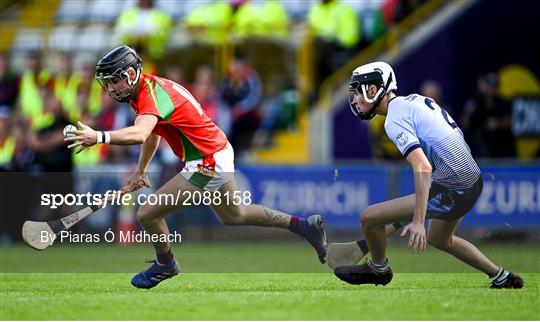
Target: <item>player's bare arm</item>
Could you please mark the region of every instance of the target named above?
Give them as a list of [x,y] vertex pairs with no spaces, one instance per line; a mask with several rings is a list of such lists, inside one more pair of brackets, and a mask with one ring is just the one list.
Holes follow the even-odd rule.
[[421,148],[417,148],[408,154],[406,160],[411,164],[414,173],[415,195],[415,208],[412,222],[403,229],[401,236],[405,236],[408,232],[410,235],[408,245],[412,252],[421,252],[425,250],[427,244],[425,227],[424,226],[427,208],[427,204],[431,179],[432,167]]
[[158,120],[157,116],[151,115],[140,115],[136,117],[136,118],[133,126],[128,127],[113,131],[110,132],[111,139],[110,144],[119,145],[132,145],[143,144],[151,134]]
[[79,153],[86,148],[99,143],[106,143],[116,145],[132,145],[143,144],[152,132],[158,120],[156,116],[150,115],[140,115],[136,118],[133,126],[128,127],[113,131],[105,132],[99,132],[79,121],[78,124],[81,128],[81,130],[75,130],[67,131],[67,134],[74,134],[75,136],[65,138],[65,142],[74,142],[67,147],[72,148],[79,146],[83,147],[76,152]]
[[149,137],[145,141],[142,145],[136,171],[126,179],[126,185],[125,189],[128,191],[136,191],[144,186],[150,188],[150,181],[147,175],[147,170],[150,163],[159,145],[160,141],[160,136],[152,132]]

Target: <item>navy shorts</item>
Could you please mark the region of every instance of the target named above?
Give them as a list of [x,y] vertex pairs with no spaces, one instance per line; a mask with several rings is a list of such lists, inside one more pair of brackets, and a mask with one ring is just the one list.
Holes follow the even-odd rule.
[[482,191],[483,187],[482,175],[476,182],[472,187],[465,189],[450,189],[434,182],[432,184],[429,193],[429,197],[427,207],[427,217],[430,219],[438,219],[448,221],[452,221],[460,218],[467,214],[474,206]]

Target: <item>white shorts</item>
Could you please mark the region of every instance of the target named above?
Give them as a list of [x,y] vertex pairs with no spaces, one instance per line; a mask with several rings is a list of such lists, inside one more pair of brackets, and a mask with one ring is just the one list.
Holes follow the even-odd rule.
[[212,155],[204,157],[200,159],[192,160],[187,162],[181,172],[185,179],[194,185],[204,190],[211,191],[216,191],[234,176],[234,151],[229,142],[223,150],[217,152]]

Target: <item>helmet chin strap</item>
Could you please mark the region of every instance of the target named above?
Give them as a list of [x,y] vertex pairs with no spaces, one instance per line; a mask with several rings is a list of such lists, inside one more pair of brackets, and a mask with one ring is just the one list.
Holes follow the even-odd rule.
[[[135,86],[140,78],[140,76],[142,68],[137,68],[137,73],[135,79],[131,80],[127,71],[128,70],[124,71],[124,73],[127,77],[127,84],[132,87],[130,93],[130,98],[134,98],[135,97],[136,87],[138,86]],[[130,99],[126,100],[129,101],[129,100]]]
[[361,85],[362,91],[364,98],[364,100],[368,103],[372,103],[376,102],[384,90],[382,87],[380,88],[372,99],[368,98],[367,91],[368,85],[364,84],[365,85]]
[[123,71],[123,74],[125,74],[127,79],[127,83],[129,86],[133,86],[136,83],[140,76],[141,69],[139,67],[136,72],[137,72],[135,79],[131,80],[131,79],[127,70]]
[[391,73],[384,87],[379,88],[379,89],[375,95],[372,99],[369,99],[367,95],[367,91],[368,85],[365,84],[361,85],[362,91],[362,93],[366,102],[374,104],[372,108],[367,112],[365,114],[367,120],[371,120],[375,115],[375,111],[378,107],[380,103],[382,100],[381,94],[386,91],[386,90],[389,86],[389,85],[392,80],[392,75]]
[[375,113],[375,109],[378,107],[381,100],[380,99],[381,94],[384,92],[384,88],[381,87],[377,92],[373,98],[368,98],[367,91],[368,85],[364,84],[365,85],[361,85],[362,92],[364,99],[367,103],[374,103],[373,107],[367,112],[363,113],[363,117],[359,117],[362,119],[366,120],[370,120],[374,117]]

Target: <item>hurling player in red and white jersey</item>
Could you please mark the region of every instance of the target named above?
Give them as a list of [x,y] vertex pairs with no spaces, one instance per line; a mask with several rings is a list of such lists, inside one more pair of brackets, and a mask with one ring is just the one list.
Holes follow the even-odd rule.
[[[321,263],[325,263],[326,257],[327,239],[324,224],[324,218],[320,215],[314,215],[307,218],[299,218],[261,205],[233,202],[229,199],[240,190],[234,177],[234,152],[225,135],[202,110],[200,105],[184,87],[164,78],[142,73],[142,63],[137,53],[128,46],[121,46],[110,51],[97,64],[96,77],[106,92],[117,101],[129,103],[136,113],[135,125],[109,132],[97,131],[79,122],[80,130],[69,132],[76,135],[65,139],[70,143],[69,148],[80,147],[77,153],[96,144],[133,145],[142,144],[137,170],[127,180],[124,191],[133,191],[149,185],[146,171],[162,137],[166,140],[174,152],[186,164],[180,173],[156,191],[157,195],[177,195],[178,191],[189,193],[181,193],[177,204],[168,204],[151,206],[146,204],[140,206],[137,213],[138,220],[147,233],[162,236],[170,234],[163,217],[180,208],[190,192],[201,191],[210,191],[217,194],[219,202],[212,202],[212,208],[224,225],[248,225],[285,228],[299,235],[314,247]],[[153,243],[156,253],[156,260],[148,269],[137,274],[131,281],[133,285],[139,288],[152,288],[162,281],[179,273],[179,265],[172,254],[170,243],[166,241]]]

